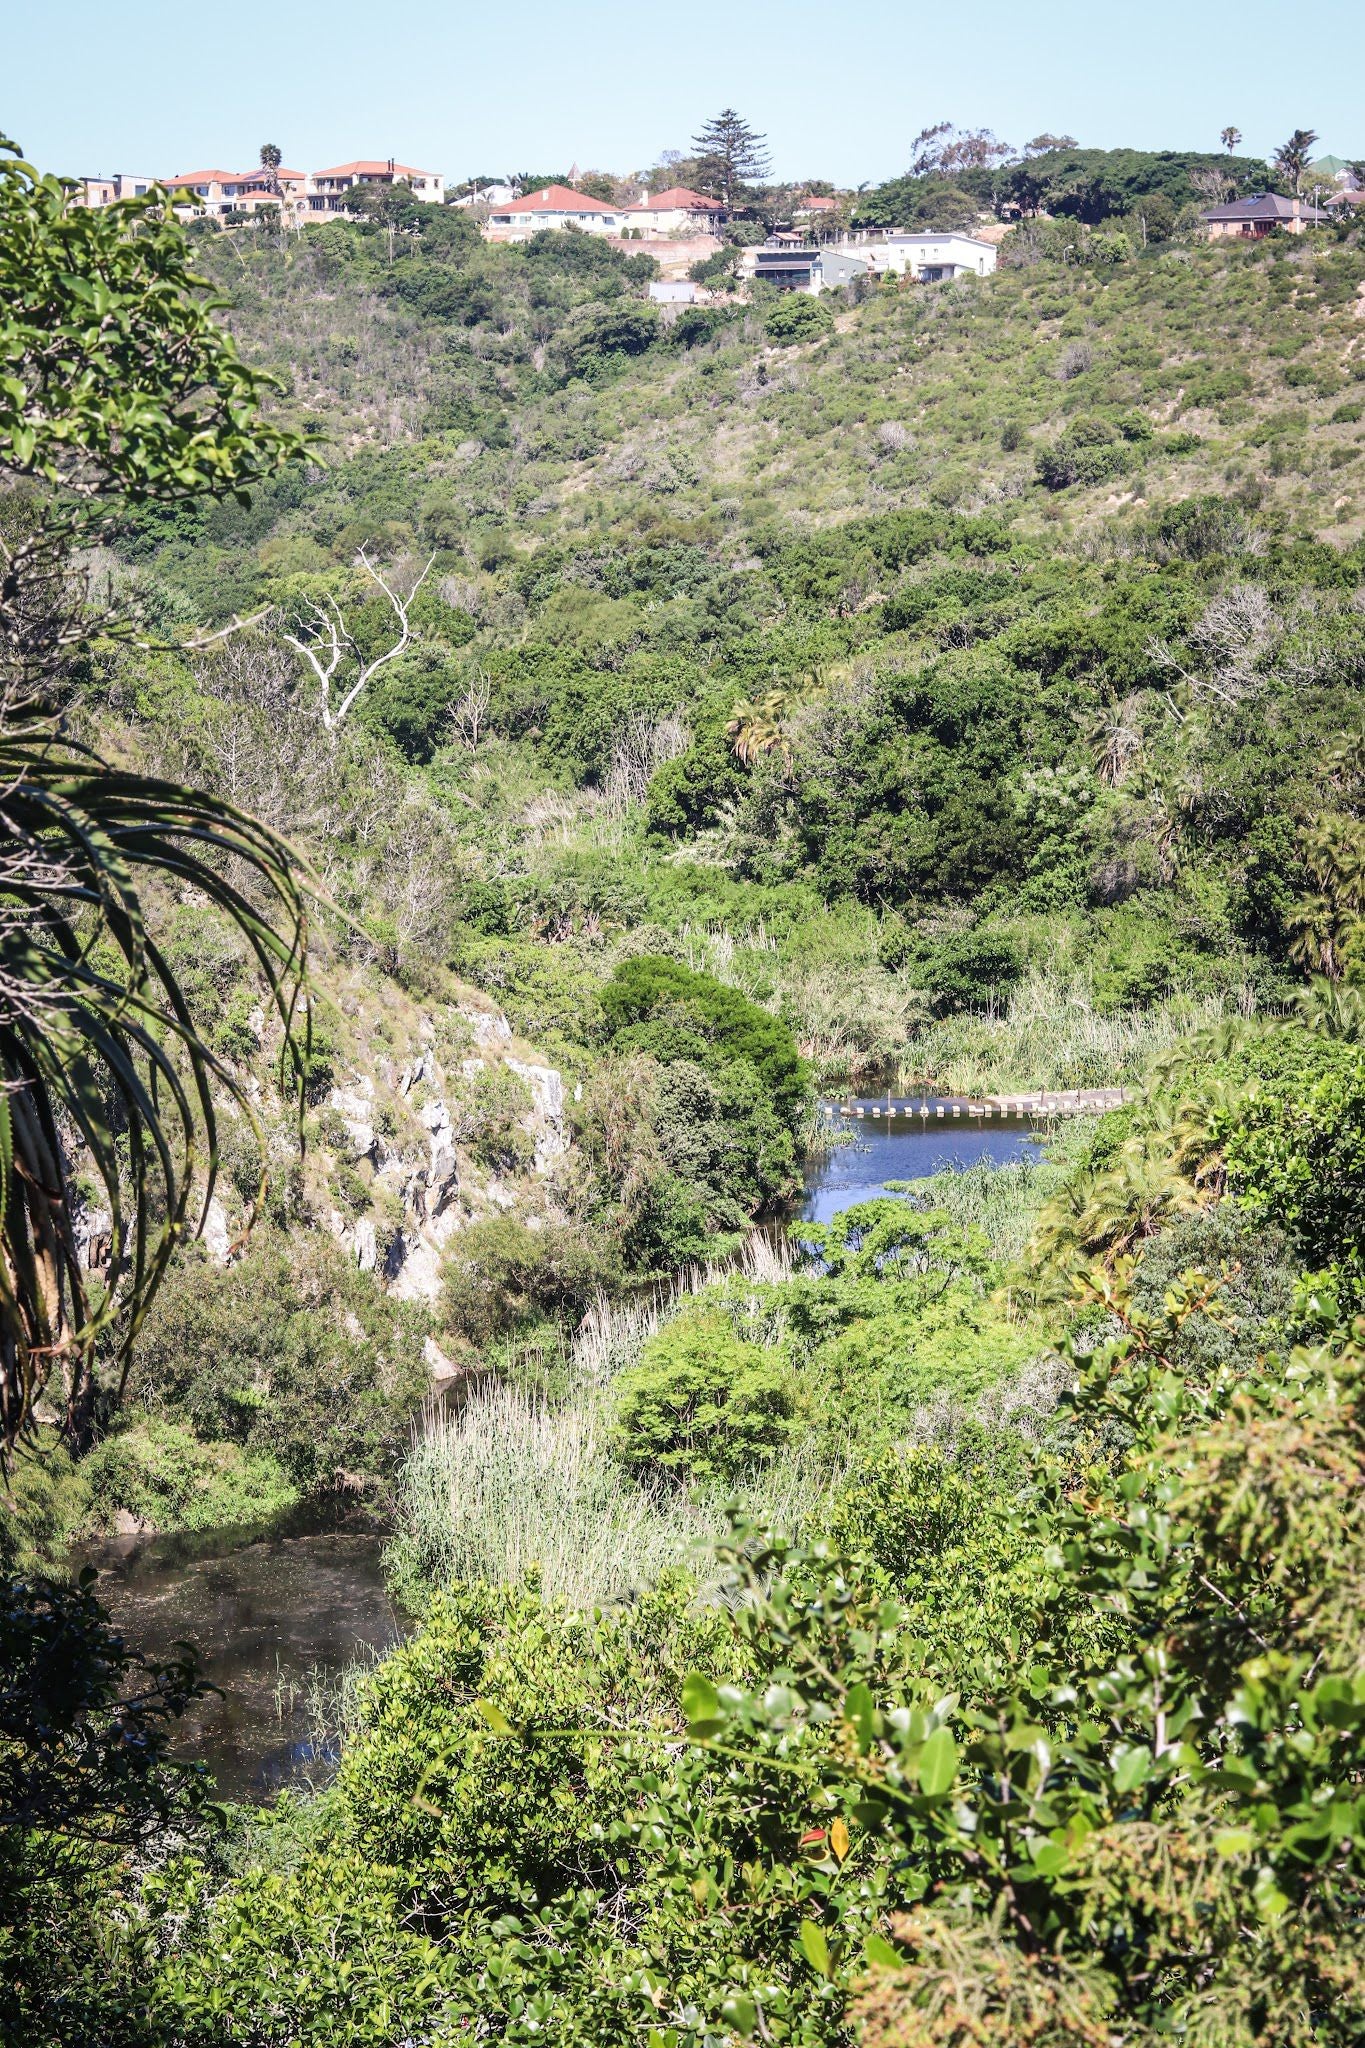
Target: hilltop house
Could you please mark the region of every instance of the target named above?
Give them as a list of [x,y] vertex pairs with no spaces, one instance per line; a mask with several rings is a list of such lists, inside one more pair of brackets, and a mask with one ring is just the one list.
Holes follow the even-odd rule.
[[274,172],[274,191],[270,172],[259,166],[243,173],[212,167],[161,178],[132,179],[120,175],[79,180],[76,204],[99,208],[131,196],[140,196],[157,184],[164,185],[175,197],[175,212],[182,218],[219,217],[277,206],[293,224],[347,214],[351,192],[361,185],[404,185],[417,199],[441,204],[445,182],[439,174],[387,160],[360,160],[311,174],[283,167]]
[[619,235],[628,223],[628,209],[588,196],[566,185],[550,185],[494,208],[484,228],[488,239],[503,241],[523,240],[540,230],[575,227],[589,234]]
[[987,276],[996,269],[998,250],[992,242],[962,232],[938,233],[888,230],[842,239],[833,247],[863,259],[875,275],[913,276],[917,281],[942,281],[966,275]]
[[1298,196],[1289,197],[1266,192],[1237,199],[1202,212],[1199,217],[1211,240],[1228,238],[1259,239],[1279,229],[1292,234],[1301,234],[1311,226],[1326,222],[1329,217],[1325,212],[1304,203]]
[[457,208],[468,209],[483,207],[494,209],[505,206],[521,196],[521,187],[510,179],[477,186],[448,202]]
[[862,256],[829,245],[813,246],[787,236],[746,251],[745,273],[782,291],[795,291],[814,296],[826,289],[844,286],[868,275],[870,266]]
[[625,233],[650,237],[709,232],[725,215],[721,203],[686,188],[674,187],[653,195],[647,195],[642,201],[625,209]]
[[309,198],[334,198],[349,192],[361,185],[406,186],[415,198],[437,204],[444,203],[444,179],[438,174],[397,163],[391,158],[383,161],[358,160],[313,173],[310,180]]
[[78,190],[75,204],[96,209],[123,199],[144,196],[158,180],[151,176],[138,177],[122,174],[114,174],[106,178],[94,177],[75,180]]
[[270,189],[269,174],[261,168],[241,174],[214,168],[176,175],[162,181],[175,196],[188,195],[186,203],[177,205],[177,212],[206,217],[281,205],[281,196],[286,207],[306,190],[306,173],[282,167],[274,174],[280,189],[280,197]]

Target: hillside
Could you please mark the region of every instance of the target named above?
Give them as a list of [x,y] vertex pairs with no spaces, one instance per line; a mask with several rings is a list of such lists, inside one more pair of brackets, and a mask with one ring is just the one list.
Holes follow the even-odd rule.
[[[202,312],[177,226],[146,207],[84,211],[0,152],[0,402],[0,635],[8,774],[0,881],[0,1369],[11,1448],[0,1527],[0,2036],[65,2048],[537,2048],[1163,2048],[1356,2048],[1365,1974],[1365,1693],[1359,1620],[1365,1475],[1365,495],[1365,250],[1352,230],[1250,249],[1196,247],[1169,214],[1025,223],[990,281],[825,300],[733,298],[664,321],[645,295],[650,264],[569,235],[489,250],[457,216],[383,195],[371,221],[306,233],[192,231],[265,394]],[[819,1089],[1105,1089],[1106,1114],[1008,1134],[982,1117],[977,1162],[946,1156],[952,1113],[839,1129]],[[268,1729],[248,1806],[213,1797],[201,1718],[222,1675],[221,1721]],[[192,1578],[214,1662],[207,1691],[175,1600]],[[802,1206],[838,1145],[855,1152],[844,1204]],[[147,1646],[107,1611],[147,1558],[141,1612]],[[302,1665],[301,1609],[342,1653]]]

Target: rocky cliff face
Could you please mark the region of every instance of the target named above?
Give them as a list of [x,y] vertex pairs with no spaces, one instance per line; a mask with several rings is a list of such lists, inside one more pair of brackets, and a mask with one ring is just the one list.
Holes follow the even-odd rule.
[[374,1271],[399,1298],[435,1301],[440,1291],[440,1261],[453,1236],[478,1217],[523,1205],[527,1180],[547,1182],[569,1150],[563,1078],[556,1069],[518,1055],[510,1025],[502,1012],[470,1003],[419,1016],[416,1043],[405,1060],[386,1050],[333,1086],[328,1097],[324,1137],[329,1158],[320,1164],[331,1197],[326,1208],[327,1224],[364,1269]]

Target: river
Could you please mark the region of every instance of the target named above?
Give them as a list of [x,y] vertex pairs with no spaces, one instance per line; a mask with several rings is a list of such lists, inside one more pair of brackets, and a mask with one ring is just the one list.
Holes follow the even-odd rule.
[[[319,1523],[305,1514],[270,1527],[118,1537],[79,1546],[72,1565],[94,1564],[99,1572],[98,1594],[130,1642],[151,1654],[166,1653],[181,1639],[198,1647],[204,1673],[218,1688],[177,1731],[175,1752],[208,1762],[223,1798],[259,1802],[288,1784],[320,1780],[335,1762],[326,1691],[350,1665],[382,1654],[400,1638],[403,1623],[387,1596],[381,1569],[382,1536],[371,1527]],[[811,1162],[801,1216],[823,1222],[852,1204],[878,1197],[888,1180],[916,1178],[987,1159],[994,1163],[1035,1155],[1040,1136],[1027,1122],[944,1121],[901,1115],[857,1118],[836,1112],[827,1119],[834,1134],[845,1139]]]
[[884,1195],[886,1181],[915,1179],[988,1160],[992,1165],[1036,1157],[1044,1134],[1028,1120],[972,1118],[944,1121],[915,1114],[881,1114],[876,1118],[851,1116],[832,1107],[823,1119],[837,1142],[808,1169],[802,1219],[823,1223],[850,1206]]

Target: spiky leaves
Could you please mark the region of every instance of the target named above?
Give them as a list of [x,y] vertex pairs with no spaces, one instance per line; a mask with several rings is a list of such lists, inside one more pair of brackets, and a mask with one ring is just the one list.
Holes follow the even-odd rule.
[[[248,938],[280,1022],[283,1056],[298,1079],[306,1060],[306,1012],[300,1017],[306,937],[304,906],[292,852],[273,833],[215,797],[112,768],[36,721],[0,736],[0,1052],[5,1088],[0,1111],[0,1442],[11,1448],[54,1366],[64,1366],[67,1430],[79,1435],[88,1417],[94,1343],[114,1325],[113,1348],[119,1371],[175,1245],[197,1227],[213,1189],[218,1154],[215,1092],[230,1098],[254,1126],[257,1117],[242,1082],[199,1036],[175,977],[148,929],[141,892],[150,873],[221,910]],[[109,1215],[108,1254],[97,1290],[88,1285],[70,1187],[70,1161],[78,1149],[101,1186]]]

